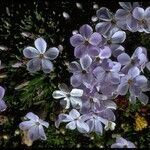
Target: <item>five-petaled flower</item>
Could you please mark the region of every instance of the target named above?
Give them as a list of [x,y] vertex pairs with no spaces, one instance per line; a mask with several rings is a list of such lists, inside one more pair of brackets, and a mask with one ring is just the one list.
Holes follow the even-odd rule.
[[43,38],[39,38],[37,39],[36,39],[34,43],[36,48],[30,46],[26,47],[23,51],[23,53],[26,58],[30,58],[31,59],[27,64],[27,70],[34,73],[34,72],[38,71],[42,69],[44,73],[50,73],[53,69],[53,63],[50,61],[53,60],[59,55],[59,50],[55,47],[49,48],[46,52],[47,44]]
[[128,141],[125,139],[121,137],[116,139],[116,143],[112,144],[111,147],[112,148],[136,148],[136,147],[132,142]]
[[28,135],[27,133],[29,139],[33,141],[38,140],[38,139],[45,140],[47,139],[43,128],[44,125],[47,129],[49,125],[49,123],[42,120],[36,115],[31,112],[30,112],[26,114],[25,118],[26,118],[31,120],[24,121],[19,124],[20,129],[22,130],[26,130],[28,131]]

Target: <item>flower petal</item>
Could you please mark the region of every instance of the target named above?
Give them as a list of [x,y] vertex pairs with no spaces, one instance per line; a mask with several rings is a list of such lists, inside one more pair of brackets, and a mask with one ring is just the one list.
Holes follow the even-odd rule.
[[126,21],[126,16],[130,13],[127,11],[122,9],[118,9],[115,14],[115,18],[120,20],[124,20],[125,19]]
[[53,98],[57,99],[64,98],[66,97],[66,93],[62,92],[64,91],[57,90],[55,91],[54,91],[52,95],[53,97]]
[[39,131],[39,127],[35,125],[36,126],[32,126],[28,131],[28,136],[30,140],[34,141],[40,138]]
[[39,118],[39,122],[42,123],[40,124],[46,127],[47,129],[49,127],[49,123],[40,119]]
[[42,125],[39,125],[39,138],[42,140],[46,140],[47,138]]
[[127,10],[131,10],[132,8],[131,2],[119,2],[119,4],[123,9]]
[[95,28],[97,32],[103,35],[104,35],[108,32],[111,27],[111,23],[109,22],[101,22],[95,25],[97,26]]
[[144,17],[144,9],[140,7],[136,7],[136,9],[135,7],[132,13],[134,18],[138,20],[142,20]]
[[73,121],[71,122],[66,125],[66,129],[74,130],[76,127],[76,123],[77,122]]
[[96,46],[102,41],[102,37],[99,33],[95,32],[94,32],[89,39],[89,43],[94,46]]
[[76,97],[82,97],[83,93],[83,90],[79,89],[72,89],[72,91],[70,93],[71,96]]
[[150,7],[147,7],[145,10],[145,11],[144,15],[146,20],[149,21],[150,21]]
[[138,98],[141,102],[142,103],[145,105],[148,103],[149,99],[149,97],[145,94],[143,93],[142,92]]
[[78,119],[76,118],[80,117],[80,113],[75,109],[72,109],[69,113],[69,116],[73,118],[74,119]]
[[79,30],[80,34],[84,37],[88,39],[92,34],[93,32],[93,30],[91,26],[87,24],[83,25],[82,25]]
[[39,121],[39,117],[33,113],[32,112],[28,112],[30,113],[27,113],[25,117],[31,120],[36,122]]
[[124,52],[124,47],[118,44],[112,44],[110,47],[110,48],[112,51],[114,57],[117,57]]
[[127,84],[120,84],[118,87],[118,94],[121,95],[126,95],[127,92],[129,88],[129,85]]
[[5,90],[1,85],[0,87],[0,100],[4,97],[5,91]]
[[135,78],[136,84],[137,86],[142,87],[146,85],[147,85],[148,80],[147,79],[145,76],[141,75],[140,75]]
[[116,144],[112,144],[111,147],[112,148],[123,148],[123,145],[119,143],[114,143]]
[[33,73],[40,70],[41,68],[41,59],[39,58],[34,58],[28,62],[27,65],[27,70]]
[[70,42],[73,47],[76,47],[82,45],[80,44],[84,44],[85,40],[82,36],[83,35],[77,34],[74,35],[70,38]]
[[129,55],[125,53],[120,54],[117,58],[118,62],[122,63],[120,64],[122,65],[126,65],[130,63],[131,61],[131,59]]
[[77,128],[80,133],[88,133],[89,131],[89,127],[85,122],[78,120],[77,121]]
[[58,48],[54,47],[50,48],[44,53],[45,58],[52,60],[56,59],[58,57],[59,53],[59,52]]
[[133,68],[129,69],[128,74],[131,75],[132,79],[139,75],[140,74],[140,70],[136,67],[131,67]]
[[103,129],[101,121],[97,119],[95,119],[95,132],[99,134],[99,133],[102,134],[103,133]]
[[111,38],[111,42],[114,43],[123,43],[125,41],[126,37],[126,33],[123,31],[118,31],[114,33]]
[[74,56],[78,58],[80,58],[86,53],[87,47],[88,46],[83,45],[79,45],[81,46],[75,47],[74,52]]
[[80,98],[76,97],[70,97],[70,100],[72,107],[76,109],[80,109],[82,106],[82,102]]
[[79,87],[81,85],[82,81],[82,76],[80,74],[77,74],[73,75],[70,79],[71,85],[74,87]]
[[98,18],[104,21],[111,21],[112,17],[112,13],[105,7],[101,7],[98,11],[97,9],[97,13],[96,13]]
[[40,52],[36,49],[33,47],[26,47],[23,51],[23,55],[27,58],[34,58],[39,56]]
[[1,112],[5,111],[7,107],[5,102],[2,98],[0,101],[0,112]]
[[105,47],[102,49],[100,49],[100,58],[102,59],[111,57],[111,53],[112,53],[111,49],[107,46],[103,46]]
[[80,63],[83,70],[87,70],[88,66],[89,68],[92,63],[92,60],[90,56],[88,55],[86,55],[80,58]]
[[70,63],[68,67],[70,69],[68,70],[72,72],[72,73],[76,72],[80,72],[81,70],[80,64],[78,62],[74,61]]
[[36,124],[32,121],[24,121],[19,124],[19,128],[22,130],[27,130],[29,129],[34,125]]
[[146,65],[146,67],[150,72],[150,63],[149,61]]
[[44,54],[46,50],[47,46],[47,44],[43,38],[39,38],[37,39],[36,39],[34,43],[35,45],[35,46],[40,53]]
[[105,71],[102,67],[98,66],[100,67],[96,67],[93,71],[94,76],[100,81],[102,81],[104,79],[105,75]]
[[46,59],[42,59],[42,69],[44,73],[51,73],[49,72],[53,71],[53,65],[51,61]]
[[69,93],[70,92],[70,88],[68,88],[68,86],[66,84],[62,83],[60,84],[58,84],[58,88],[62,91],[66,93]]

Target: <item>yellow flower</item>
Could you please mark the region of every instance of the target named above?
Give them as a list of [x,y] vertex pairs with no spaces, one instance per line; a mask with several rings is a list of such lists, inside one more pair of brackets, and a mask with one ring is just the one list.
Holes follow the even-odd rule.
[[148,123],[146,119],[138,114],[139,113],[136,113],[135,118],[135,131],[140,131],[147,127],[148,125]]

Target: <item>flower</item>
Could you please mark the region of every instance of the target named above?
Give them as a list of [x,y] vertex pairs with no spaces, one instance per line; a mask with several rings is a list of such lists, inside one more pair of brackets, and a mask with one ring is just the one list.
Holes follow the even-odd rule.
[[114,14],[111,12],[105,7],[101,7],[98,11],[97,9],[97,13],[96,13],[98,18],[103,21],[101,21],[101,22],[96,25],[96,27],[95,27],[97,32],[103,35],[106,35],[111,29],[116,28],[117,28],[116,24],[116,20]]
[[80,59],[80,63],[79,63],[75,61],[74,61],[70,63],[68,69],[69,67],[69,71],[73,73],[73,75],[70,79],[71,85],[74,87],[78,87],[83,84],[84,85],[86,86],[86,84],[91,83],[93,81],[92,78],[92,74],[90,72],[91,67],[90,69],[90,67],[92,63],[92,60],[90,56],[86,54],[87,55],[82,56]]
[[36,115],[31,112],[30,112],[26,114],[25,119],[29,119],[28,121],[24,121],[19,124],[19,128],[22,130],[27,130],[28,132],[27,134],[29,139],[33,141],[40,139],[42,140],[46,140],[46,136],[43,128],[44,125],[47,129],[49,125],[49,123],[42,120]]
[[102,134],[103,132],[103,128],[102,124],[106,125],[105,126],[104,128],[106,131],[110,129],[110,130],[114,130],[116,125],[114,122],[110,121],[99,116],[99,114],[95,113],[91,113],[89,118],[86,122],[88,125],[90,130],[88,131],[91,132],[93,131],[97,134]]
[[84,116],[80,116],[80,114],[76,109],[72,109],[69,113],[69,115],[65,114],[60,114],[57,121],[55,123],[56,127],[59,127],[59,124],[62,122],[69,122],[66,126],[67,129],[69,129],[73,130],[77,128],[80,133],[88,133],[89,131],[89,126],[84,122],[86,119],[86,117]]
[[139,6],[139,3],[137,2],[133,2],[133,6],[131,3],[132,2],[119,2],[119,5],[124,9],[119,9],[116,11],[115,16],[117,22],[117,26],[120,28],[124,30],[128,30],[132,32],[136,32],[138,29],[138,21],[133,17],[132,13],[134,8]]
[[138,30],[139,32],[143,32],[143,31],[147,33],[150,33],[150,14],[149,16],[150,12],[150,7],[149,7],[144,10],[144,9],[140,7],[136,7],[136,9],[135,7],[132,13],[133,17],[138,21]]
[[140,131],[147,127],[148,125],[148,123],[146,119],[138,114],[139,113],[136,113],[135,118],[135,131]]
[[142,91],[142,87],[146,86],[147,84],[147,78],[145,76],[141,75],[140,76],[140,72],[138,68],[136,67],[131,68],[128,72],[129,73],[121,78],[121,82],[119,86],[118,87],[118,94],[122,95],[126,95],[128,91],[129,88],[130,95],[133,96],[137,97],[140,96],[140,95]]
[[114,62],[110,59],[104,59],[102,62],[101,66],[96,67],[93,71],[94,76],[96,77],[99,82],[104,82],[109,83],[109,82],[113,84],[117,84],[120,83],[120,77],[119,72],[121,68],[121,64],[117,62]]
[[147,63],[148,64],[147,52],[145,48],[143,47],[137,47],[134,52],[132,56],[131,55],[131,59],[130,57],[127,53],[123,53],[118,56],[117,58],[118,62],[120,62],[123,67],[122,70],[123,73],[127,73],[129,69],[135,66],[138,67],[142,72],[145,67]]
[[43,38],[39,38],[35,40],[34,44],[36,48],[30,46],[26,47],[23,51],[23,53],[25,57],[31,59],[27,64],[27,70],[33,73],[42,69],[44,73],[50,73],[53,69],[53,65],[51,61],[52,60],[56,59],[59,54],[59,50],[55,47],[49,48],[46,52],[47,44]]
[[85,54],[93,55],[97,55],[98,51],[97,45],[98,46],[102,40],[102,38],[100,34],[96,32],[93,33],[93,31],[92,27],[87,24],[86,24],[82,26],[81,26],[79,30],[79,33],[81,34],[77,34],[73,35],[70,39],[70,42],[73,47],[75,47],[74,53],[75,57],[80,58]]
[[112,144],[111,147],[112,148],[136,148],[136,147],[132,142],[128,141],[125,139],[121,137],[116,139],[116,143]]
[[5,93],[5,89],[4,88],[0,86],[0,112],[1,112],[5,111],[7,107],[3,99]]
[[81,108],[82,104],[81,98],[83,94],[83,90],[79,89],[73,89],[70,91],[68,87],[66,86],[68,85],[62,84],[61,84],[58,86],[60,90],[58,90],[54,91],[52,95],[53,95],[53,98],[57,99],[61,99],[60,103],[62,103],[60,104],[66,108],[64,109],[69,109],[70,107],[70,102],[72,106],[72,107],[77,109]]

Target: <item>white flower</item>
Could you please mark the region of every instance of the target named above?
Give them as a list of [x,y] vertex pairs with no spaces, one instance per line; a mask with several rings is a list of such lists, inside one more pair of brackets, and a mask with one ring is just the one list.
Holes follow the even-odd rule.
[[52,95],[53,95],[53,98],[57,99],[61,99],[60,103],[65,109],[69,109],[70,107],[70,102],[72,106],[72,107],[77,109],[81,108],[82,104],[81,98],[83,94],[83,90],[79,89],[75,89],[69,90],[70,89],[66,86],[68,85],[62,84],[61,84],[58,86],[60,90],[58,90],[54,91]]

